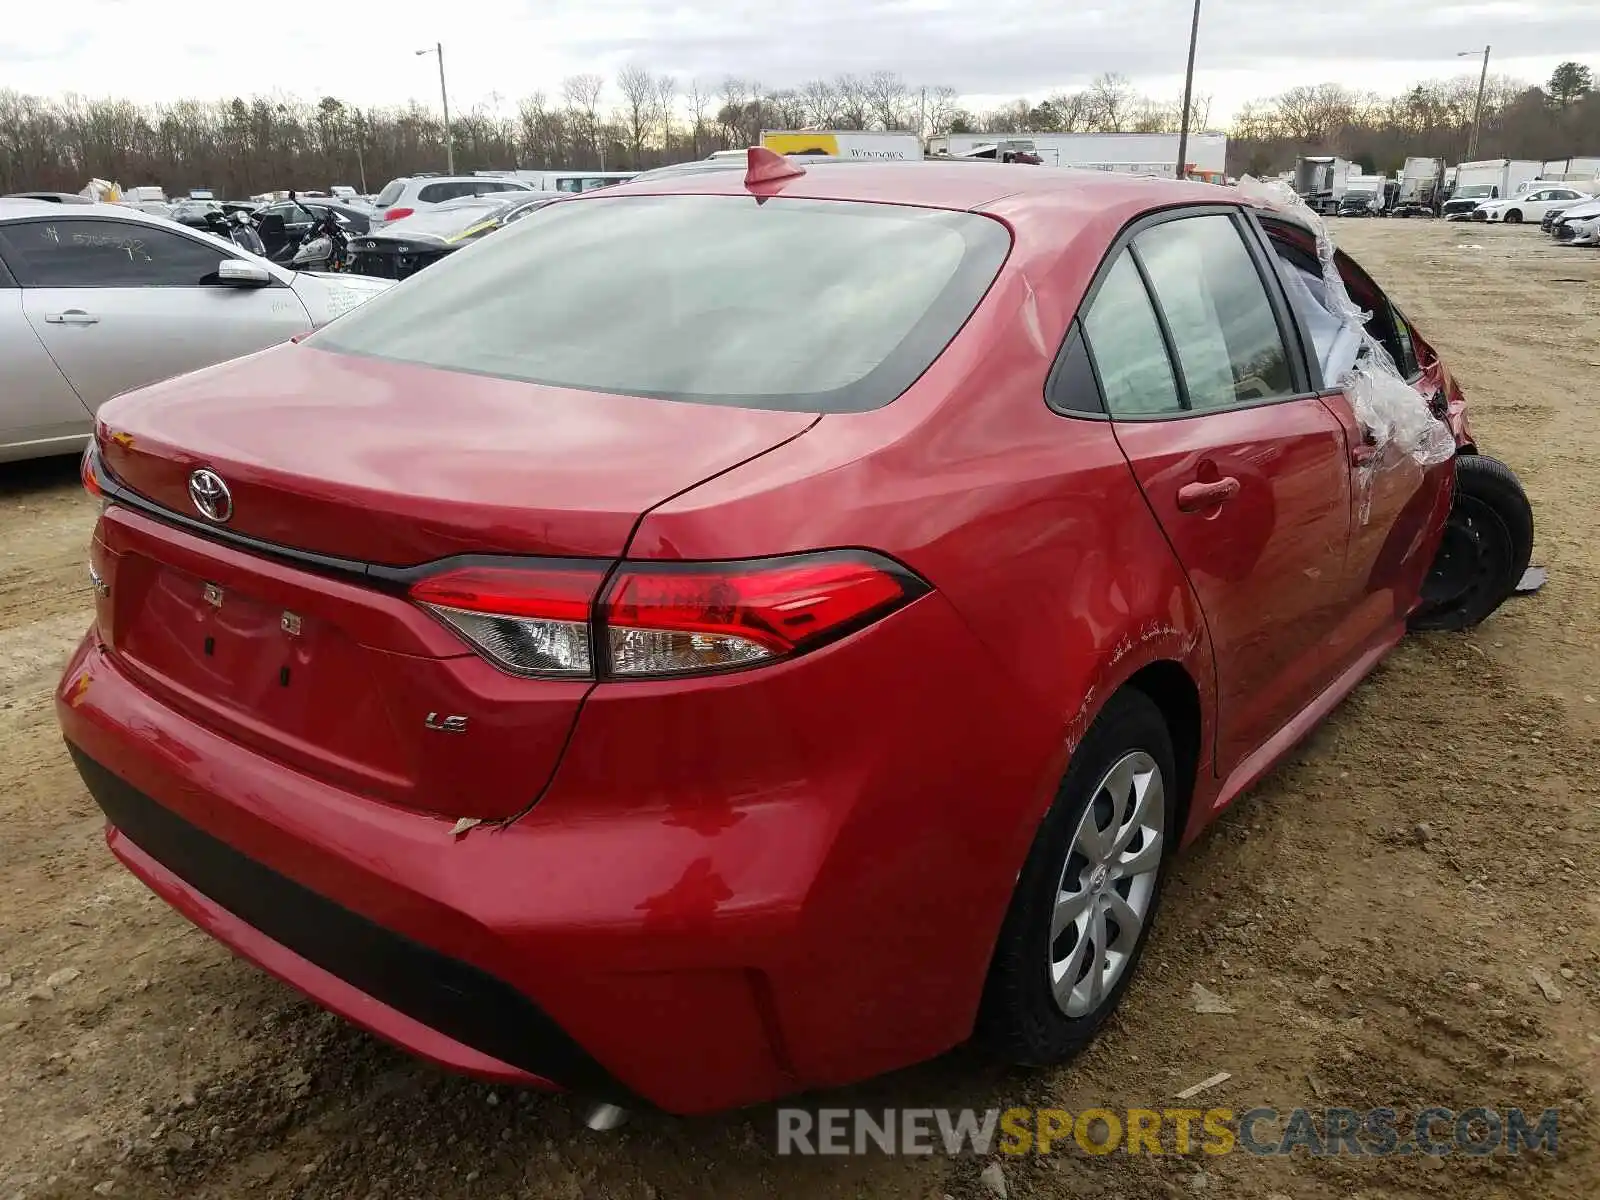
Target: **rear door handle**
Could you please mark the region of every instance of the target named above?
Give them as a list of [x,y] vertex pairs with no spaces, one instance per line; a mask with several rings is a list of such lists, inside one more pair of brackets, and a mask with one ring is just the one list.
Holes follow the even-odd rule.
[[1212,508],[1236,497],[1240,490],[1240,483],[1236,477],[1224,477],[1215,481],[1205,482],[1193,482],[1180,487],[1177,494],[1177,504],[1180,511],[1193,512]]
[[69,325],[90,325],[98,323],[99,318],[80,309],[71,309],[56,313],[47,313],[45,317],[45,323]]

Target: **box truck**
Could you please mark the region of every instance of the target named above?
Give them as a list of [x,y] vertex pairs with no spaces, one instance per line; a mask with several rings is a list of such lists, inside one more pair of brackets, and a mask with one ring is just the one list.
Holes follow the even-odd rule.
[[780,154],[804,155],[808,154],[827,155],[846,160],[918,161],[924,157],[921,139],[916,133],[843,130],[805,130],[791,131],[769,130],[761,133],[761,145]]
[[1428,216],[1438,215],[1439,208],[1443,201],[1445,166],[1440,158],[1408,157],[1398,177],[1398,190],[1392,215],[1397,217]]
[[1335,214],[1344,198],[1351,167],[1350,161],[1334,156],[1299,157],[1296,166],[1294,185],[1296,193],[1316,212],[1326,215]]
[[1479,160],[1457,166],[1454,192],[1442,207],[1443,216],[1452,220],[1468,220],[1478,206],[1485,202],[1515,195],[1520,185],[1538,178],[1544,165],[1540,160]]

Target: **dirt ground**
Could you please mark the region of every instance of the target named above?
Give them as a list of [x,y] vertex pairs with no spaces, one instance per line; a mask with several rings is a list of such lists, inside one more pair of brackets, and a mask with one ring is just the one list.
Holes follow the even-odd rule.
[[[810,1102],[827,1105],[1168,1107],[1179,1088],[1230,1071],[1199,1103],[1226,1106],[1560,1107],[1559,1155],[1504,1159],[1055,1156],[1002,1163],[1011,1197],[1551,1197],[1600,1196],[1595,1090],[1600,1081],[1600,793],[1590,772],[1600,740],[1600,545],[1593,528],[1600,487],[1600,253],[1556,248],[1534,230],[1374,220],[1342,223],[1336,233],[1445,353],[1468,393],[1481,446],[1513,464],[1533,497],[1546,590],[1510,604],[1474,634],[1413,637],[1296,754],[1180,860],[1141,977],[1105,1036],[1072,1066],[1046,1073],[1001,1072],[966,1053]],[[191,928],[112,863],[95,809],[68,762],[51,712],[50,690],[92,607],[83,561],[94,510],[78,489],[72,462],[0,467],[0,1148],[0,1200],[85,1196],[379,1198],[963,1197],[985,1195],[974,1159],[777,1156],[772,1108],[689,1121],[644,1113],[608,1136],[584,1131],[571,1100],[491,1088],[442,1075],[323,1013]],[[1189,998],[1197,981],[1224,997],[1238,1015],[1198,1015]]]

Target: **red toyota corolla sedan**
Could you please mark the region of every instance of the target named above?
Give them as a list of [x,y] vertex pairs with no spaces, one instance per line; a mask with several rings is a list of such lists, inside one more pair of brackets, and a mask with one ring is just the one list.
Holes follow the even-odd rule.
[[694,1113],[856,1079],[934,1055],[975,1035],[1014,1062],[1056,1063],[1091,1038],[1131,981],[1174,852],[1268,770],[1419,621],[1459,627],[1493,610],[1526,564],[1532,528],[1510,472],[1474,455],[1458,390],[1434,353],[1353,262],[1338,263],[1371,331],[1455,434],[1462,456],[1425,469],[1403,456],[1376,469],[1350,400],[1323,376],[1320,337],[1286,283],[1317,264],[1310,230],[1223,187],[1012,166],[819,164],[803,171],[756,151],[749,171],[670,178],[557,204],[432,268],[306,339],[124,396],[104,407],[84,478],[104,504],[90,554],[97,615],[58,690],[59,721],[119,859],[175,908],[243,955],[350,1020],[437,1063],[481,1077]]

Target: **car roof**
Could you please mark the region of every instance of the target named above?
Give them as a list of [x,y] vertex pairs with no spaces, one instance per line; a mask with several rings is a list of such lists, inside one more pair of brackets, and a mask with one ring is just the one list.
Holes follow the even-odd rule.
[[406,184],[428,184],[462,182],[481,183],[488,181],[507,184],[507,190],[534,190],[529,182],[512,176],[476,175],[414,175],[403,178]]
[[[905,162],[823,162],[804,165],[805,173],[764,186],[761,194],[969,210],[985,210],[1001,216],[1039,206],[1097,211],[1112,209],[1131,212],[1190,204],[1254,204],[1235,190],[1215,185],[1111,172],[1015,164],[921,160]],[[632,182],[589,195],[597,197],[651,194],[747,195],[742,172],[708,171]]]
[[174,223],[168,218],[159,214],[150,214],[124,204],[95,203],[67,205],[41,200],[7,197],[0,197],[0,222],[44,216],[59,219],[82,219],[94,217],[118,219],[153,225],[170,226]]

